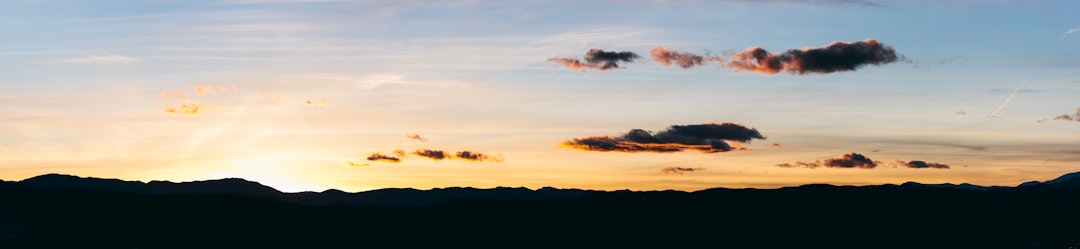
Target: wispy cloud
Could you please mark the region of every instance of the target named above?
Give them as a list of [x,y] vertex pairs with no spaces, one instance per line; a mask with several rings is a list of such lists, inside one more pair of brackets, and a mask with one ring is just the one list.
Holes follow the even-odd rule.
[[221,3],[228,4],[259,4],[282,3],[326,3],[349,2],[355,2],[355,0],[225,0]]
[[194,115],[206,113],[211,111],[229,113],[236,109],[242,109],[246,107],[260,107],[269,105],[273,106],[301,104],[308,106],[325,106],[328,102],[324,99],[316,99],[300,100],[282,96],[277,94],[256,91],[248,96],[243,96],[236,85],[217,85],[208,84],[204,85],[191,85],[191,95],[179,90],[159,93],[159,97],[166,99],[172,99],[175,103],[164,104],[164,112],[172,114]]
[[673,64],[685,69],[691,68],[696,66],[700,66],[707,60],[712,60],[723,61],[723,58],[719,57],[712,57],[694,54],[692,53],[679,51],[659,46],[650,51],[650,56],[656,61],[662,65],[669,66]]
[[674,125],[663,131],[654,134],[641,129],[634,129],[619,137],[605,136],[595,136],[573,139],[562,142],[563,146],[571,148],[590,151],[643,152],[677,152],[687,150],[694,150],[708,153],[725,152],[733,150],[748,150],[739,146],[739,142],[748,142],[754,139],[766,139],[763,135],[755,129],[732,123],[710,123],[708,124],[686,125]]
[[86,56],[67,58],[60,61],[66,63],[79,64],[128,64],[140,61],[136,58],[126,56],[116,55],[86,55]]
[[164,108],[164,112],[172,114],[185,115],[194,115],[204,113],[212,109],[216,109],[211,105],[192,103],[189,104],[182,104],[174,106],[168,106]]
[[1068,30],[1063,33],[1060,39],[1064,39],[1065,37],[1069,35],[1077,32],[1080,31],[1080,26],[1078,26],[1074,28]]
[[405,75],[391,74],[372,74],[359,76],[355,76],[340,74],[322,73],[316,74],[308,74],[307,77],[313,78],[354,83],[354,87],[361,89],[373,89],[385,85],[394,84],[444,88],[464,88],[468,86],[462,82],[454,81],[432,81],[412,80],[406,79]]
[[406,133],[405,136],[408,139],[417,141],[422,142],[427,142],[428,140],[427,138],[420,136],[422,135],[416,134]]
[[685,173],[686,172],[692,172],[706,170],[703,168],[695,168],[675,167],[665,167],[660,170],[661,173],[668,174],[677,174],[681,175]]
[[1077,108],[1076,112],[1071,114],[1067,114],[1069,113],[1059,115],[1052,118],[1047,118],[1041,119],[1036,122],[1040,123],[1052,120],[1073,121],[1080,122],[1080,108]]

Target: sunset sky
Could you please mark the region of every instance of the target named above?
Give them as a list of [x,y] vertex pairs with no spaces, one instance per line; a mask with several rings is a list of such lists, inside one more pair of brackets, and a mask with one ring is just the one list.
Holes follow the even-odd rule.
[[[264,0],[142,1],[10,0],[0,3],[0,171],[0,180],[19,180],[48,173],[131,180],[185,181],[240,177],[290,192],[338,189],[353,192],[383,188],[506,187],[656,190],[697,190],[711,188],[773,188],[813,183],[857,185],[909,182],[1008,185],[1045,180],[1080,169],[1080,1],[962,0],[724,0],[490,1]],[[651,54],[658,46],[690,59],[687,69],[661,60]],[[772,72],[749,55],[756,46],[778,61]],[[834,68],[838,57],[853,58],[846,67]],[[838,52],[813,60],[814,52]],[[604,142],[608,148],[584,146]]]

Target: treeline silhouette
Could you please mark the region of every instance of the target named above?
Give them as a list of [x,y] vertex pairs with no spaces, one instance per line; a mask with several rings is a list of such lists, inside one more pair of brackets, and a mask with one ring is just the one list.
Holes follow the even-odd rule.
[[1080,176],[1078,172],[1051,181],[1026,183],[1016,187],[982,187],[971,185],[932,185],[915,183],[855,187],[817,184],[775,189],[711,189],[693,192],[673,191],[596,191],[572,189],[497,188],[493,189],[452,188],[428,190],[392,189],[355,193],[330,190],[322,192],[282,193],[249,180],[229,179],[184,183],[153,182],[147,183],[57,175],[45,175],[16,182],[0,182],[0,248],[277,248],[546,247],[573,248],[587,247],[734,248],[1080,248]]

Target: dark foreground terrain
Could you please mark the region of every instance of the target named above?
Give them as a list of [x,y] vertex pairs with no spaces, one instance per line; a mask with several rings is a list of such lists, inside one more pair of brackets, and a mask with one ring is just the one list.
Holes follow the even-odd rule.
[[1016,187],[984,187],[969,185],[929,185],[914,183],[862,187],[814,185],[776,189],[714,189],[692,192],[666,191],[645,192],[507,188],[486,189],[454,188],[429,190],[389,189],[356,193],[337,191],[285,193],[240,178],[185,183],[155,182],[145,183],[50,174],[15,182],[0,182],[0,248],[391,248],[424,247],[457,248],[484,247],[517,248],[526,247],[597,248],[646,247],[673,248],[1080,248],[1080,174],[1073,173],[1051,181],[1026,183]]

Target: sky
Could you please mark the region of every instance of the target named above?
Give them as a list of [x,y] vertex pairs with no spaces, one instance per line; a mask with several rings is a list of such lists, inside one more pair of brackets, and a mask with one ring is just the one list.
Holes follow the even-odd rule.
[[338,189],[353,192],[385,188],[508,187],[695,191],[710,188],[775,188],[815,183],[842,185],[897,184],[909,182],[1014,186],[1027,181],[1045,181],[1080,168],[1080,1],[961,0],[613,0],[579,1],[547,0],[503,1],[254,0],[148,1],[5,0],[0,7],[0,161],[0,179],[12,181],[49,173],[130,180],[192,181],[236,177],[260,182],[286,192]]

